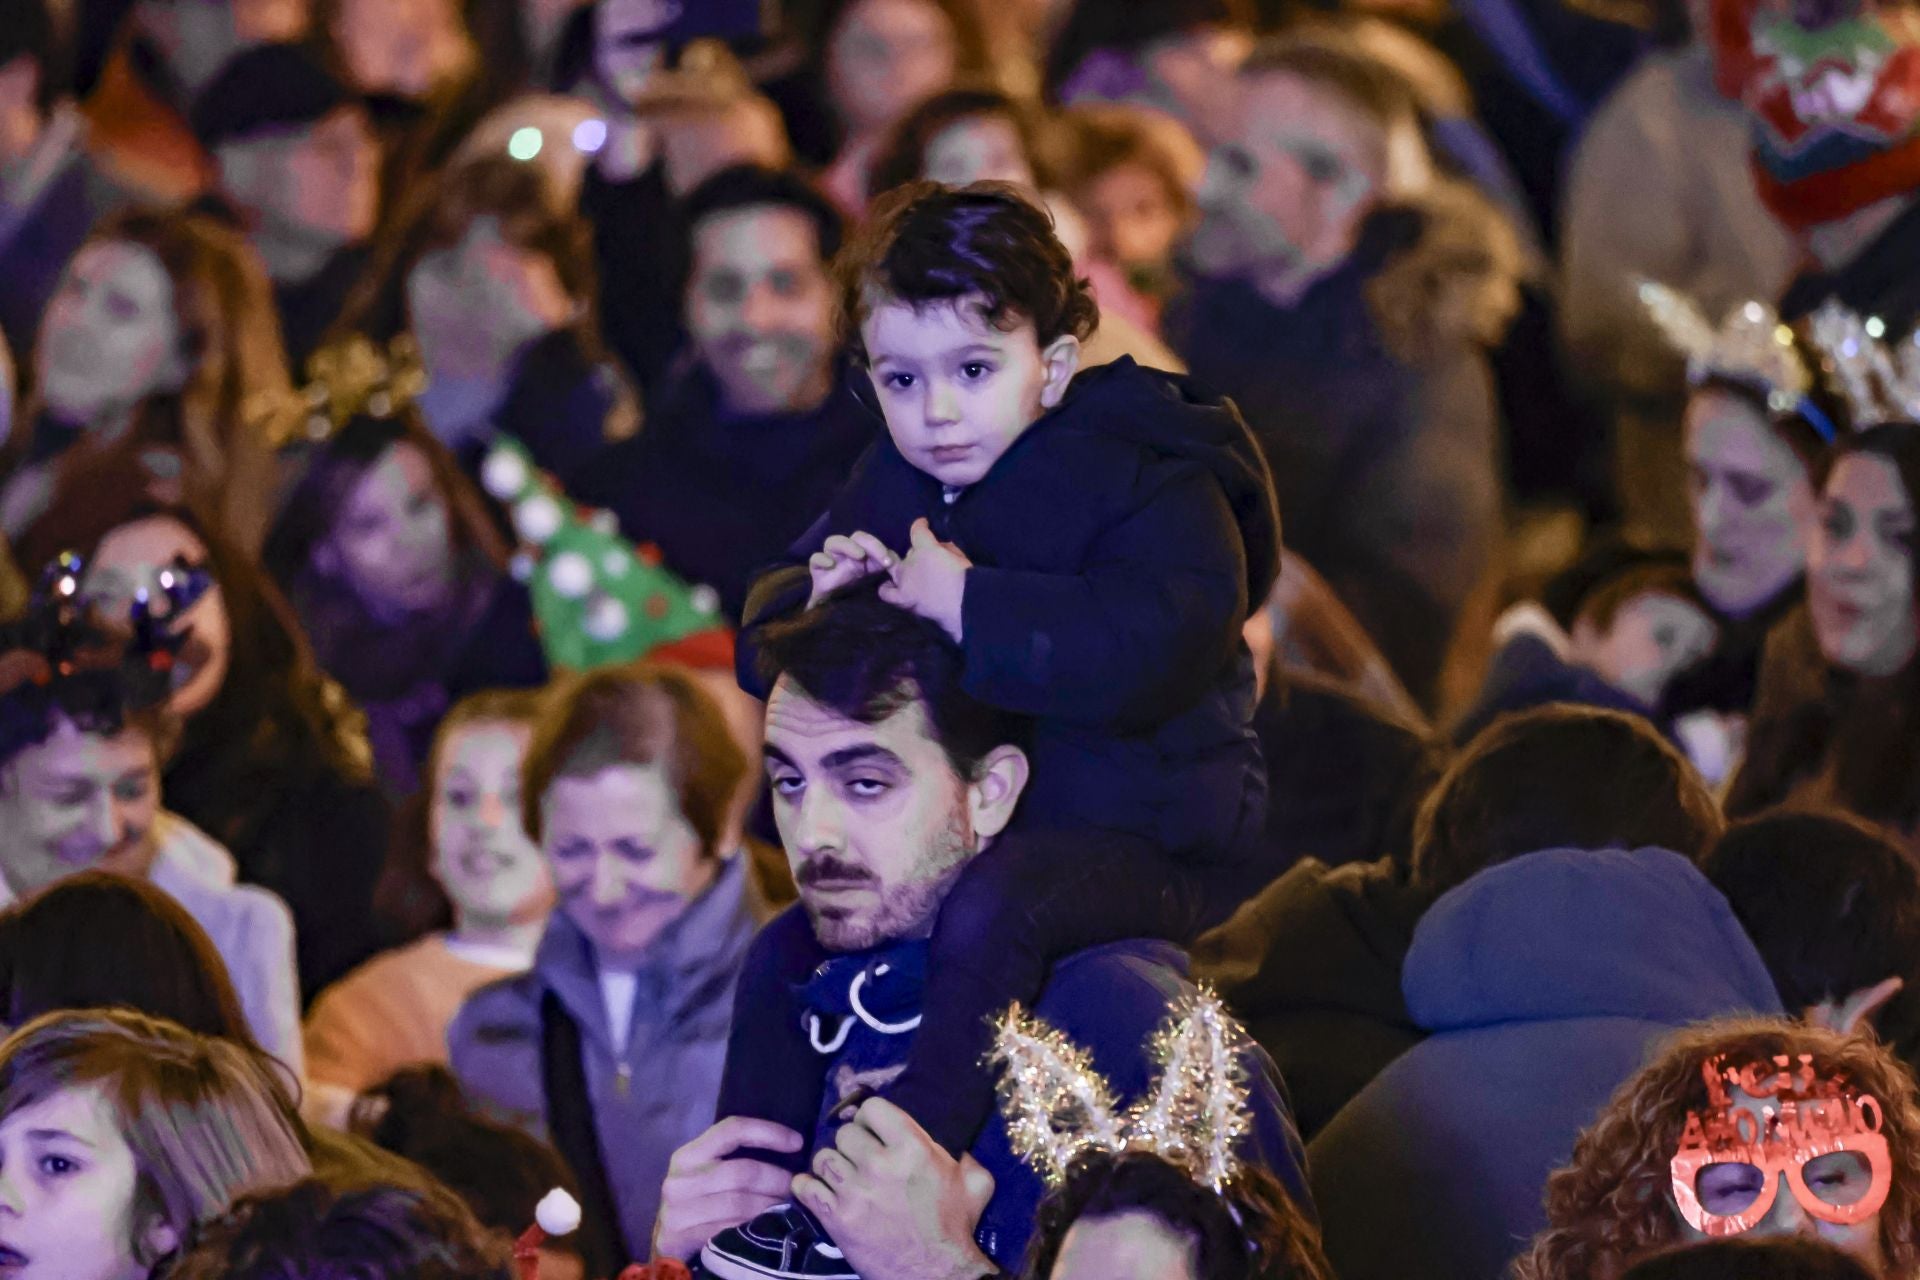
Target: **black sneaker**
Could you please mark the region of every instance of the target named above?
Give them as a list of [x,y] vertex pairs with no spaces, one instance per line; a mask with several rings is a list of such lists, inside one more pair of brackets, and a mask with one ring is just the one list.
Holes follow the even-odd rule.
[[860,1280],[816,1218],[798,1204],[780,1204],[744,1224],[717,1234],[702,1250],[701,1261],[705,1269],[720,1280]]

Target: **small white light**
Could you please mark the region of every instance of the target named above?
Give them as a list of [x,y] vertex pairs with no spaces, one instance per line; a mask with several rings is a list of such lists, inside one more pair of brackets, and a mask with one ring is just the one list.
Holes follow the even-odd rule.
[[573,131],[572,140],[574,147],[583,154],[594,154],[601,150],[607,141],[608,131],[605,122],[598,118],[590,118],[579,123]]
[[1868,318],[1865,322],[1865,329],[1869,336],[1875,339],[1879,339],[1884,337],[1886,330],[1885,322],[1878,316]]
[[537,157],[543,146],[543,135],[537,127],[525,126],[515,131],[510,137],[507,149],[510,156],[514,159],[522,161],[530,161]]

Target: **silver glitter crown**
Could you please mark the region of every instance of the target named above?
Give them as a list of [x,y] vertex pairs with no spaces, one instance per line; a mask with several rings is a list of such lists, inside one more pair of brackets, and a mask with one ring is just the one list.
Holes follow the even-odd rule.
[[1643,306],[1674,348],[1686,359],[1689,382],[1697,384],[1710,377],[1722,377],[1763,392],[1772,411],[1779,415],[1796,411],[1814,385],[1813,375],[1794,345],[1794,335],[1770,305],[1752,300],[1735,307],[1716,327],[1692,299],[1665,285],[1643,280],[1636,291]]

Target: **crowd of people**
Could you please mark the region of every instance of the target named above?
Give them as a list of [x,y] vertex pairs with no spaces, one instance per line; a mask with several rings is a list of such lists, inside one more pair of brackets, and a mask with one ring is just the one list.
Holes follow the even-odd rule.
[[251,0],[0,0],[0,1271],[23,1280],[1162,1280],[1720,1280],[1920,1278],[1920,9],[1910,0]]

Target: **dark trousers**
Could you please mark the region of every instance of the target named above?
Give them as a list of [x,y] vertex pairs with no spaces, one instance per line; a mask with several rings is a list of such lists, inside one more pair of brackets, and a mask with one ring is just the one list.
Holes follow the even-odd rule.
[[[936,1141],[955,1156],[969,1149],[988,1117],[994,1100],[994,1073],[985,1065],[992,1046],[994,1020],[1015,1000],[1032,1007],[1055,960],[1094,945],[1144,937],[1183,942],[1225,917],[1255,889],[1245,865],[1196,865],[1179,861],[1146,839],[1104,830],[1009,832],[972,860],[949,891],[932,935],[921,1018],[904,1072],[881,1093],[916,1119]],[[821,1115],[828,1059],[809,1044],[797,991],[831,954],[818,944],[802,908],[795,905],[765,927],[751,946],[740,981],[718,1107],[718,1116],[745,1115],[776,1121],[811,1139]],[[757,1157],[800,1172],[807,1156],[756,1152]]]

